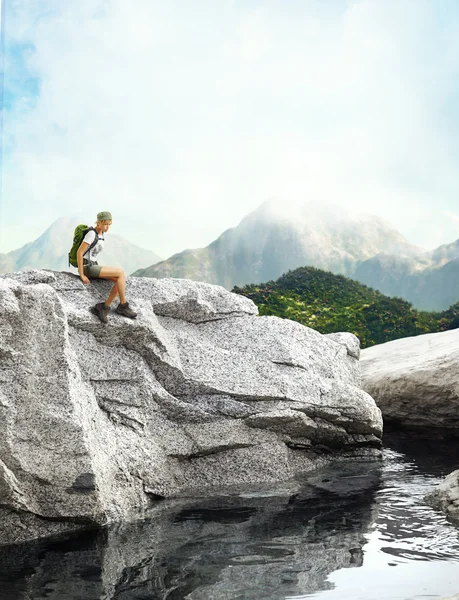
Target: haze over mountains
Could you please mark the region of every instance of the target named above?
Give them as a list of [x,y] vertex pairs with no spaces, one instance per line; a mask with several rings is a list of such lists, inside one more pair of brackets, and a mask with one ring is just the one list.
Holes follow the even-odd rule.
[[[18,249],[6,254],[0,254],[0,273],[14,272],[29,268],[77,271],[68,265],[68,253],[72,244],[74,228],[82,221],[74,218],[64,217],[57,219],[40,237]],[[100,264],[123,267],[128,274],[142,266],[155,263],[162,259],[153,252],[140,248],[115,234],[109,233],[106,237],[104,250],[101,256]]]
[[237,227],[229,229],[207,247],[186,250],[147,268],[138,270],[134,275],[152,277],[183,277],[222,285],[228,289],[250,283],[260,283],[274,280],[289,270],[304,266],[312,266],[350,277],[387,295],[401,297],[413,303],[416,308],[426,310],[444,310],[459,300],[459,241],[444,245],[430,252],[411,244],[387,222],[374,215],[353,216],[341,208],[333,206],[306,204],[294,211],[273,202],[266,202],[256,210],[245,217]]
[[459,239],[450,244],[443,245],[432,251],[424,253],[416,257],[407,257],[388,254],[379,254],[359,265],[355,274],[356,279],[378,290],[387,295],[401,297],[409,301],[416,307],[424,310],[439,311],[447,308],[459,300]]
[[373,215],[352,216],[339,207],[308,204],[289,210],[270,200],[245,217],[237,227],[229,229],[207,247],[199,249],[186,250],[148,268],[137,271],[134,275],[152,277],[182,277],[219,284],[229,289],[236,285],[261,282],[275,279],[288,270],[303,266],[312,266],[352,277],[360,263],[382,252],[410,257],[420,255],[424,250],[411,244],[387,222]]
[[[306,204],[293,211],[273,202],[266,202],[246,216],[238,226],[227,230],[205,248],[185,250],[163,261],[153,252],[140,248],[111,232],[107,236],[106,245],[100,263],[124,267],[126,273],[138,276],[187,278],[222,285],[228,289],[251,283],[259,283],[275,280],[287,271],[300,267],[311,266],[347,276],[391,296],[397,296],[412,302],[416,308],[427,310],[444,310],[459,300],[459,240],[431,251],[412,245],[387,222],[374,215],[352,215],[337,207]],[[0,273],[11,272],[29,268],[45,268],[57,270],[76,270],[68,266],[67,255],[78,219],[60,218],[36,240],[7,254],[0,254]]]

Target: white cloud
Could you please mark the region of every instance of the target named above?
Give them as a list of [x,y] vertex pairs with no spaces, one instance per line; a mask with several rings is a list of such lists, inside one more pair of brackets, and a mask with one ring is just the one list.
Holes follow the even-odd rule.
[[[114,212],[116,231],[164,256],[188,247],[203,246],[269,197],[329,201],[388,218],[416,243],[435,244],[455,239],[455,227],[440,214],[453,208],[458,197],[456,115],[448,116],[444,106],[456,93],[450,74],[458,70],[457,11],[443,25],[434,20],[436,5],[429,0],[365,0],[333,3],[267,1],[214,3],[209,0],[183,1],[122,0],[69,2],[10,0],[8,35],[23,43],[32,43],[36,52],[28,58],[29,70],[41,78],[41,93],[35,108],[6,115],[5,131],[14,153],[5,161],[0,250],[5,251],[30,240],[60,215],[87,212],[89,217],[102,208]],[[454,3],[445,0],[442,5],[454,10]]]
[[459,216],[449,211],[441,211],[441,213],[449,218],[458,222],[459,222]]

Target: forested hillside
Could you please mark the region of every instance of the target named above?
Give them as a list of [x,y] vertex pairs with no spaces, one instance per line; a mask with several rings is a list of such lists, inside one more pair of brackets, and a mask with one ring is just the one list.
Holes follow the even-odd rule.
[[322,333],[345,331],[352,332],[360,339],[362,348],[400,338],[450,329],[459,327],[459,302],[442,312],[427,312],[414,309],[411,303],[399,298],[387,296],[351,279],[312,267],[301,267],[285,274],[275,281],[259,284],[251,284],[240,288],[236,286],[232,291],[251,298],[259,308],[260,315],[273,315],[297,321]]

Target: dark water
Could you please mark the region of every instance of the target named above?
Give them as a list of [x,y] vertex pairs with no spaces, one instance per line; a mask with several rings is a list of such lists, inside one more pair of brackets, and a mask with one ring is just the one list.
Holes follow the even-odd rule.
[[451,523],[424,503],[423,496],[435,487],[442,477],[459,466],[459,445],[457,441],[414,435],[387,434],[383,462],[341,464],[295,482],[272,487],[233,491],[233,495],[211,499],[183,500],[161,503],[148,519],[73,536],[66,539],[0,548],[0,600],[183,600],[271,600],[301,598],[328,600],[411,600],[448,597],[459,593],[459,525]]

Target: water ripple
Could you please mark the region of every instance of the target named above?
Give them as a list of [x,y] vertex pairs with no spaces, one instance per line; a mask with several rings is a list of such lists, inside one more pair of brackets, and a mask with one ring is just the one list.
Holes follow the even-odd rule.
[[424,498],[459,461],[459,448],[445,441],[418,440],[412,435],[400,434],[387,440],[382,462],[342,463],[279,486],[256,486],[212,498],[190,499],[159,503],[149,518],[62,539],[0,549],[0,596],[2,600],[106,600],[275,600],[313,598],[324,600],[418,600],[451,596],[459,591],[459,528],[426,504]]

